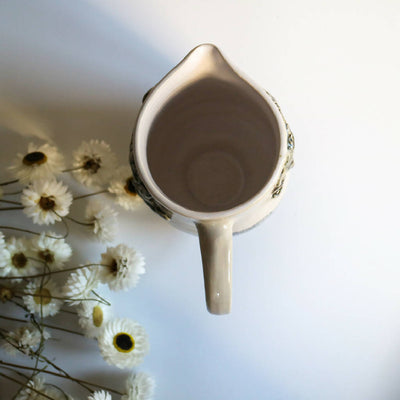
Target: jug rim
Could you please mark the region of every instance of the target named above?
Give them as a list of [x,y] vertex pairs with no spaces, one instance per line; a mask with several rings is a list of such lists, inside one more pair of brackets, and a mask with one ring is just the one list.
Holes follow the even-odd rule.
[[[288,149],[287,146],[287,128],[286,123],[277,104],[272,97],[266,90],[259,87],[255,82],[229,63],[215,45],[209,43],[205,43],[197,46],[189,52],[187,56],[178,64],[153,87],[142,107],[137,117],[132,139],[131,157],[133,157],[139,175],[150,195],[159,203],[174,213],[196,221],[209,221],[229,218],[245,211],[266,198],[266,194],[272,192],[285,166]],[[152,102],[165,81],[170,79],[194,53],[202,50],[214,52],[218,52],[219,56],[223,58],[237,76],[249,84],[267,103],[275,119],[278,129],[280,139],[279,154],[273,173],[270,177],[255,195],[234,207],[225,210],[212,212],[206,212],[191,210],[175,202],[166,195],[153,179],[147,160],[147,148],[141,141],[140,132],[143,115],[149,113]]]

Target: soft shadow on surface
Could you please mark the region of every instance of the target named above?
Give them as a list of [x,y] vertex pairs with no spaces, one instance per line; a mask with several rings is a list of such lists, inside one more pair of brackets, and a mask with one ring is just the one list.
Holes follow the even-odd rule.
[[[128,164],[129,145],[134,124],[143,94],[169,71],[176,62],[168,60],[153,49],[141,35],[124,27],[111,16],[106,14],[94,5],[82,0],[68,1],[39,0],[33,3],[27,0],[0,2],[0,129],[1,177],[4,182],[9,176],[6,168],[19,150],[24,152],[31,138],[51,140],[62,150],[69,165],[71,152],[82,140],[103,139],[110,143],[122,164]],[[95,341],[78,337],[66,338],[55,332],[54,337],[63,337],[63,340],[49,342],[47,353],[56,357],[58,363],[70,372],[79,376],[95,381],[103,380],[107,383],[117,382],[121,385],[121,371],[107,367],[99,354]],[[134,226],[149,232],[151,227],[160,238],[165,230],[162,220],[155,217],[151,219],[150,229],[143,213]],[[17,389],[16,385],[1,381],[0,399],[11,398]],[[1,215],[2,222],[9,222],[12,217],[16,225],[30,224],[25,216],[18,216],[13,214]],[[75,247],[80,259],[88,256],[88,249],[83,244]],[[88,364],[82,367],[77,365],[77,355],[87,353]],[[64,323],[78,329],[75,319],[67,317]],[[4,305],[1,312],[15,315],[13,310]],[[85,377],[82,373],[82,368],[90,369]],[[0,323],[6,328],[19,325]]]
[[131,132],[138,108],[144,93],[161,78],[175,64],[154,50],[141,35],[120,25],[115,19],[88,2],[79,0],[75,2],[42,0],[33,3],[27,0],[12,2],[1,2],[0,7],[0,118],[0,124],[9,130],[41,136],[53,136],[57,141],[67,133],[70,140],[75,137],[98,137],[111,130],[109,135],[119,139],[122,127]]
[[[54,2],[50,0],[40,0],[34,3],[27,0],[13,2],[1,2],[0,9],[0,146],[3,155],[0,165],[6,167],[17,152],[24,150],[31,138],[20,138],[16,133],[37,138],[51,138],[61,149],[70,167],[72,151],[84,140],[97,139],[108,141],[118,157],[120,165],[128,165],[129,147],[131,136],[143,94],[169,71],[177,61],[168,60],[154,49],[141,34],[122,26],[115,18],[89,2],[80,0],[72,2],[64,0]],[[172,232],[159,217],[140,212],[134,224],[145,232]],[[10,175],[3,168],[0,175],[6,180]],[[77,205],[72,210],[79,212],[81,207]],[[135,217],[130,213],[129,220]]]

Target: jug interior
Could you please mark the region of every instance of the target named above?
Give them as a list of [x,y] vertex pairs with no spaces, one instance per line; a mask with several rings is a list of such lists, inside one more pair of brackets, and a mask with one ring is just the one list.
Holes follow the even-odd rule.
[[258,193],[267,183],[275,170],[279,157],[280,139],[278,125],[273,113],[265,99],[244,80],[227,81],[210,77],[206,77],[180,90],[163,105],[151,124],[147,141],[147,161],[151,175],[162,192],[174,202],[190,210],[204,212],[216,212],[230,209],[244,203]]

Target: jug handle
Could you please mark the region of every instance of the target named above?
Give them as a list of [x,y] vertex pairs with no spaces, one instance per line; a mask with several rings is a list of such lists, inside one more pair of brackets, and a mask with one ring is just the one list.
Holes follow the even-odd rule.
[[202,258],[206,301],[208,311],[213,314],[227,314],[231,311],[232,283],[232,221],[208,221],[196,224],[198,233]]

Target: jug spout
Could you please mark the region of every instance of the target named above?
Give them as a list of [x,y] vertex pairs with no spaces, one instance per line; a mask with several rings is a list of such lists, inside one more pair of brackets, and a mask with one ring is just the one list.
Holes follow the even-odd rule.
[[234,70],[229,63],[224,57],[218,48],[214,45],[209,43],[205,43],[194,48],[186,57],[179,66],[183,67],[181,72],[185,72],[192,74],[192,78],[199,79],[206,77],[210,77],[219,78],[224,80],[231,79],[235,77],[239,78]]

